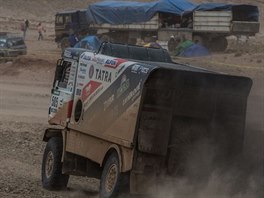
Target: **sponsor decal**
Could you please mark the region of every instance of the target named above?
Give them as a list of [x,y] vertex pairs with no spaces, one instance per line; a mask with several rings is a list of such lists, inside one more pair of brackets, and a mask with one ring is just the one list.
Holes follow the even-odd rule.
[[51,107],[53,108],[57,108],[58,106],[58,102],[59,98],[58,97],[53,95],[51,99]]
[[110,96],[104,103],[104,111],[113,103],[114,99],[114,94]]
[[141,73],[146,74],[149,72],[149,68],[136,64],[132,66],[131,71],[132,73],[139,74]]
[[80,62],[80,66],[83,67],[87,67],[87,64],[81,63]]
[[118,98],[128,89],[130,85],[130,81],[129,80],[126,76],[127,75],[123,75],[121,79],[121,83],[119,88],[117,90],[117,98]]
[[81,75],[78,75],[78,78],[81,79],[85,79],[85,76]]
[[142,66],[141,67],[141,73],[146,74],[149,72],[149,68]]
[[53,90],[52,94],[58,96],[60,95],[60,91],[56,90]]
[[122,59],[118,58],[116,59],[110,59],[106,60],[105,65],[105,67],[115,68],[119,66],[121,64],[125,62],[127,62],[127,60]]
[[59,101],[59,110],[63,104],[63,99],[62,97]]
[[105,63],[105,59],[100,57],[96,57],[95,59],[95,63],[96,62],[100,64],[104,64]]
[[94,67],[95,66],[91,65],[89,71],[89,78],[91,79],[93,77],[94,73]]
[[84,84],[82,83],[78,83],[77,86],[79,87],[83,87]]
[[81,89],[76,89],[76,95],[79,96],[81,95],[82,91]]
[[69,82],[68,83],[69,88],[71,86],[73,86],[73,82],[71,81]]
[[95,92],[102,83],[97,82],[93,81],[91,81],[86,85],[84,87],[82,93],[82,98],[84,102],[91,94]]
[[86,70],[87,72],[86,68],[80,67],[80,73],[82,74],[86,74]]
[[70,58],[72,58],[72,55],[70,51],[66,50],[64,52],[64,56]]
[[106,59],[105,66],[105,67],[116,68],[117,64],[117,61],[113,59],[112,60],[108,59],[107,61]]
[[88,60],[88,61],[92,59],[93,58],[85,53],[84,52],[81,56],[81,59]]
[[132,66],[131,71],[133,73],[134,73],[138,74],[140,70],[140,68],[141,66],[137,64],[136,64]]
[[96,77],[95,77],[97,80],[111,83],[111,81],[112,73],[108,71],[100,69],[96,69]]
[[50,111],[50,113],[57,113],[57,109],[56,108],[52,108],[51,106]]
[[129,93],[122,102],[123,107],[127,102],[129,102],[131,99],[132,101],[140,95],[140,91],[141,83],[140,81],[139,84],[130,92]]

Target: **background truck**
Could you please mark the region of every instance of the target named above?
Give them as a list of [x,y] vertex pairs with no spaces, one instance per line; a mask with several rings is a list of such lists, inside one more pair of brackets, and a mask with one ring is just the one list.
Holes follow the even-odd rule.
[[175,49],[175,38],[184,35],[184,37],[200,43],[215,51],[222,51],[226,49],[228,43],[225,37],[230,35],[241,36],[239,35],[253,36],[259,32],[260,25],[258,20],[259,14],[257,6],[247,5],[215,4],[211,3],[196,5],[183,0],[162,0],[158,2],[143,3],[127,2],[101,2],[92,4],[85,10],[76,10],[56,13],[55,27],[56,41],[61,43],[62,47],[66,47],[70,30],[76,32],[82,35],[89,34],[96,34],[102,37],[103,40],[115,42],[134,44],[144,42],[149,42],[154,35],[163,47],[170,50]]
[[[81,49],[69,48],[64,51],[62,59],[58,60],[52,91],[49,113],[49,125],[57,125],[62,128],[54,127],[48,128],[45,132],[43,140],[47,142],[43,157],[42,170],[42,186],[50,190],[63,188],[67,186],[69,175],[79,175],[100,178],[100,197],[114,197],[122,191],[138,194],[147,193],[155,193],[162,184],[171,185],[178,177],[194,175],[202,183],[202,178],[211,175],[199,169],[213,170],[225,165],[229,166],[243,150],[244,132],[247,100],[252,84],[249,78],[216,73],[200,68],[179,64],[172,62],[166,50],[118,44],[104,43],[101,47],[99,52],[95,53]],[[197,167],[195,172],[189,167],[190,163]],[[197,164],[192,161],[193,157],[200,160]],[[199,144],[205,149],[202,153]]]

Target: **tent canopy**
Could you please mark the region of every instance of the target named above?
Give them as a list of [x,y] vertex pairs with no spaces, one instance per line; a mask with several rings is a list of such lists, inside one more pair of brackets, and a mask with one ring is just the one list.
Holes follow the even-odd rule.
[[87,36],[85,37],[73,47],[76,48],[83,48],[88,49],[92,51],[97,52],[99,50],[101,43],[100,39],[96,36],[92,36],[94,35],[90,36]]

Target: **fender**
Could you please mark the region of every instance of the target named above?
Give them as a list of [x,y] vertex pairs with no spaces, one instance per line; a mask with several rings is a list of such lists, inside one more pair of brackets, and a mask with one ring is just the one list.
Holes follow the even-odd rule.
[[62,132],[64,131],[60,129],[49,128],[47,129],[46,129],[44,134],[43,139],[44,142],[48,142],[51,137],[63,137]]
[[65,151],[66,135],[67,129],[59,129],[50,128],[46,129],[44,134],[43,139],[44,142],[48,142],[50,138],[55,137],[61,137],[63,140],[63,149],[61,161],[62,162],[64,161]]
[[122,164],[123,164],[122,160],[121,151],[119,147],[115,144],[112,144],[107,150],[104,156],[104,158],[100,165],[102,167],[105,163],[108,157],[113,150],[116,151],[117,155],[118,153],[119,163],[119,170],[121,173],[122,169]]

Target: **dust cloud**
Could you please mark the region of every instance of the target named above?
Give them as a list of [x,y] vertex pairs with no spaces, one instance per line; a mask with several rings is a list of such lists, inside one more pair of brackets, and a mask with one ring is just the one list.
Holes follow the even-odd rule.
[[152,196],[154,198],[204,198],[260,198],[264,197],[264,185],[263,166],[264,162],[263,158],[258,160],[252,157],[252,153],[248,152],[245,152],[239,156],[237,156],[235,160],[220,162],[214,159],[216,158],[218,148],[209,141],[207,140],[201,140],[193,147],[186,164],[185,176],[177,179],[176,181],[165,183],[159,187],[158,193]]

